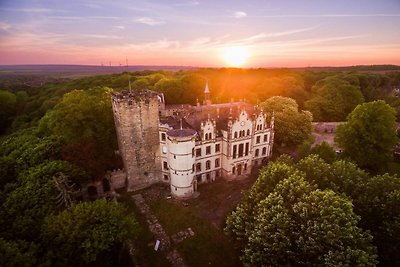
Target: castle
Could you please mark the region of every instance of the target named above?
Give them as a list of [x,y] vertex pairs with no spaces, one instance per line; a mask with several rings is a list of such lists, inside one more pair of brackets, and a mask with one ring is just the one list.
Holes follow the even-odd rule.
[[172,195],[176,197],[191,197],[197,189],[197,184],[213,181],[222,177],[226,179],[236,179],[248,176],[252,170],[266,162],[271,156],[274,138],[274,117],[267,123],[265,114],[258,108],[246,102],[234,102],[219,104],[212,104],[208,83],[204,91],[204,101],[202,106],[198,100],[196,107],[188,104],[180,105],[166,105],[163,94],[147,90],[138,92],[112,92],[112,104],[120,154],[123,161],[126,178],[125,182],[128,191],[141,189],[157,182],[164,182],[170,184]]

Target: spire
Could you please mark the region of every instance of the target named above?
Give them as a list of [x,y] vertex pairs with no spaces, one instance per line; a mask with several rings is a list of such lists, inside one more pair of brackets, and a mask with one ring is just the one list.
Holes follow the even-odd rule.
[[208,85],[208,81],[206,81],[205,89],[204,92],[205,96],[204,103],[206,105],[211,105],[210,92]]
[[205,89],[204,92],[205,94],[209,94],[210,92],[208,85],[208,81],[206,81]]

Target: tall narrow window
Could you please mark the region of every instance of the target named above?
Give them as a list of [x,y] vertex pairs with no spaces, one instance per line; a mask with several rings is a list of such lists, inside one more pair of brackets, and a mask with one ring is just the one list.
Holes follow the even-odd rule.
[[201,163],[200,162],[196,164],[196,171],[199,172],[201,171]]
[[163,163],[163,168],[164,170],[168,170],[168,164],[165,160]]
[[206,149],[206,155],[212,154],[211,153],[211,146],[207,146]]
[[251,135],[250,134],[250,130],[248,128],[247,132],[247,136]]
[[211,161],[209,160],[207,161],[206,162],[206,170],[209,170],[211,167]]
[[215,152],[220,152],[220,144],[216,144],[215,147]]
[[215,166],[216,168],[220,167],[220,161],[217,157],[217,159],[215,159]]
[[247,156],[249,152],[249,144],[247,141],[245,148],[245,156]]
[[237,138],[237,132],[234,133],[234,138]]
[[233,148],[233,155],[232,153],[233,158],[236,158],[237,149],[237,145],[234,145]]
[[260,136],[257,136],[256,139],[256,143],[259,144],[260,142]]
[[166,134],[165,133],[161,133],[161,140],[164,141],[166,140]]
[[255,152],[255,157],[258,157],[259,155],[259,149],[256,149]]
[[264,136],[264,142],[267,142],[268,140],[268,135],[266,133]]
[[243,157],[244,148],[244,144],[242,143],[243,144],[239,144],[239,153],[238,157],[241,158],[239,157]]
[[199,157],[201,156],[201,148],[197,148],[196,151],[196,156]]
[[266,148],[265,146],[262,150],[262,155],[266,155]]
[[235,174],[235,167],[232,167],[232,173]]

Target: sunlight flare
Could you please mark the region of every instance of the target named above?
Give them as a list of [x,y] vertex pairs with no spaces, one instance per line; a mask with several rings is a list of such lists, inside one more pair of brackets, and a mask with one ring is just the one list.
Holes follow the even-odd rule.
[[235,46],[237,47],[230,47],[224,48],[221,54],[221,56],[225,63],[228,67],[240,67],[244,65],[247,61],[249,57],[249,52],[247,48],[245,47]]

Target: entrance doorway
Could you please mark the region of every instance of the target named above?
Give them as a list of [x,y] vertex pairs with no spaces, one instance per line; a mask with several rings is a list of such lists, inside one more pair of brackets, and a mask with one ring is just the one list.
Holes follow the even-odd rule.
[[238,176],[242,174],[242,166],[240,163],[237,167],[237,174]]

